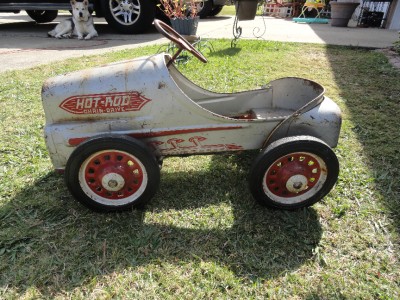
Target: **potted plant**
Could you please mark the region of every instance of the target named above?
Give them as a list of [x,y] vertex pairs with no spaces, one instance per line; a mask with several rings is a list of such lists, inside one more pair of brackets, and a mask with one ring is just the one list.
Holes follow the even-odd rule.
[[235,4],[236,14],[237,17],[239,21],[251,20],[255,20],[254,19],[256,15],[258,4],[258,0],[236,0]]
[[160,4],[158,4],[159,7],[170,20],[171,21],[171,25],[176,31],[182,35],[196,35],[199,17],[197,15],[197,4],[195,0],[160,0]]

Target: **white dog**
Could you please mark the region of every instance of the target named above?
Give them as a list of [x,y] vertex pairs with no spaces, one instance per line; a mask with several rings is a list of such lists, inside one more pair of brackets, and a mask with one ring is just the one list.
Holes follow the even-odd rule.
[[77,35],[78,39],[83,39],[87,40],[92,38],[98,36],[98,34],[94,27],[93,23],[93,19],[89,11],[88,7],[89,3],[88,0],[84,0],[83,2],[78,2],[74,0],[70,1],[72,8],[72,18],[64,20],[55,27],[52,31],[48,32],[49,36],[57,38],[70,38]]

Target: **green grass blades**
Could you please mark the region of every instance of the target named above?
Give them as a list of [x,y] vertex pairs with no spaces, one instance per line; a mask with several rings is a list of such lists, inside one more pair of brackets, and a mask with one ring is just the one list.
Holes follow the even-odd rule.
[[194,156],[185,158],[169,158],[164,161],[160,190],[146,209],[116,214],[97,214],[86,209],[72,199],[65,187],[63,178],[53,172],[43,137],[44,117],[40,97],[41,85],[46,78],[70,71],[158,52],[158,47],[143,48],[58,63],[25,70],[0,74],[0,299],[9,299],[276,299],[398,299],[400,290],[399,236],[400,224],[399,184],[400,154],[399,115],[400,73],[393,69],[382,54],[365,49],[240,40],[236,48],[230,48],[230,40],[211,40],[215,52],[204,51],[210,63],[202,64],[194,58],[179,67],[184,74],[203,87],[214,91],[229,92],[257,88],[276,78],[287,76],[304,77],[319,82],[327,88],[326,94],[339,104],[343,113],[343,124],[339,145],[335,150],[341,165],[339,180],[332,192],[321,202],[308,209],[292,212],[269,210],[255,203],[247,188],[247,174],[255,154]]

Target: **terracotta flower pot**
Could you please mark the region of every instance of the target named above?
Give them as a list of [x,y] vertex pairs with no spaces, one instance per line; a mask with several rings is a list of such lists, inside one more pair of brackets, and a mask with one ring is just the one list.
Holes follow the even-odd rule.
[[352,15],[359,4],[360,3],[346,2],[340,2],[332,1],[330,2],[331,10],[331,26],[340,27],[347,27],[349,21]]
[[250,20],[254,20],[256,14],[258,1],[256,0],[237,0],[235,4],[236,14],[239,21]]

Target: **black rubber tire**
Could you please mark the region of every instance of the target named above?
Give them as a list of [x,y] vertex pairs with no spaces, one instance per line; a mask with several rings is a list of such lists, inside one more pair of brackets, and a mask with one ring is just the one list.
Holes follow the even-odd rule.
[[122,15],[116,16],[120,11],[113,12],[113,8],[117,7],[118,2],[114,0],[102,0],[101,3],[105,18],[108,24],[113,28],[119,32],[125,34],[133,34],[142,33],[151,28],[152,23],[155,17],[156,13],[157,6],[153,0],[130,0],[130,3],[138,7],[139,7],[139,11],[134,13],[131,20],[125,21]]
[[30,18],[31,18],[38,23],[45,23],[53,21],[58,15],[58,11],[56,10],[26,10],[26,12]]
[[249,186],[252,194],[255,199],[262,204],[269,207],[290,210],[294,210],[312,205],[322,199],[333,187],[337,180],[339,172],[339,162],[333,150],[324,142],[314,137],[308,136],[298,136],[280,139],[272,143],[258,155],[251,168],[249,179]]
[[205,0],[201,2],[201,8],[198,7],[198,12],[197,14],[200,18],[201,19],[207,18],[210,14],[213,8],[213,1],[211,0]]
[[65,181],[68,188],[72,195],[81,203],[92,210],[101,212],[120,211],[129,209],[135,206],[143,205],[149,201],[154,195],[158,189],[160,178],[160,169],[156,159],[142,142],[129,137],[112,135],[105,135],[94,138],[83,143],[76,148],[68,159],[65,171]]
[[210,13],[209,14],[210,17],[213,17],[219,14],[222,10],[224,6],[225,5],[217,5],[213,6],[213,7]]

